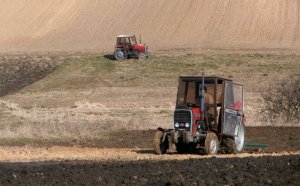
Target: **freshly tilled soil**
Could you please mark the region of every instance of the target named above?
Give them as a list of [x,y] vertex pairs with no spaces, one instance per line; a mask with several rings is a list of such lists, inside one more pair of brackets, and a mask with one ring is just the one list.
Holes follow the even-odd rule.
[[40,56],[20,56],[14,55],[16,56],[0,56],[0,97],[12,92],[18,90],[39,80],[43,78],[48,74],[52,72],[55,68],[62,61],[58,57]]
[[273,157],[269,156],[240,158],[218,158],[214,157],[208,158],[165,161],[140,161],[124,162],[120,161],[108,162],[87,162],[75,161],[32,163],[4,163],[0,164],[0,181],[1,185],[297,185],[300,180],[300,155],[286,156]]

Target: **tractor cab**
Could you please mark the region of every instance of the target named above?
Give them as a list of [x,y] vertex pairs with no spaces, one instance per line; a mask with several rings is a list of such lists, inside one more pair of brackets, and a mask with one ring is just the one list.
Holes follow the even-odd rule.
[[228,153],[238,153],[243,151],[245,130],[244,129],[244,105],[243,86],[232,82],[232,80],[220,77],[210,76],[212,77],[179,77],[175,111],[174,112],[173,129],[168,131],[166,130],[160,130],[164,133],[170,133],[170,139],[176,146],[177,152],[182,153],[190,149],[200,148],[207,154],[216,154],[219,150],[223,150]]
[[132,48],[132,46],[137,44],[136,39],[137,38],[133,35],[121,35],[117,37],[117,39],[116,48],[121,47],[127,46],[128,47]]
[[[235,112],[237,116],[238,115],[243,115],[244,108],[243,107],[243,86],[233,83],[232,80],[219,77],[205,77],[203,82],[201,77],[179,77],[178,88],[176,103],[176,108],[174,114],[174,128],[176,132],[181,129],[177,127],[176,123],[182,122],[184,120],[180,117],[188,111],[191,111],[191,114],[195,115],[195,122],[192,121],[190,122],[191,132],[194,133],[197,131],[197,127],[201,129],[207,129],[200,131],[204,132],[207,130],[213,130],[217,131],[221,135],[234,135],[234,131],[231,130],[235,126],[228,124],[233,121],[228,119],[234,117],[232,116],[228,117],[228,114]],[[204,98],[208,96],[211,96],[211,100],[208,104]],[[202,89],[206,88],[203,93]]]

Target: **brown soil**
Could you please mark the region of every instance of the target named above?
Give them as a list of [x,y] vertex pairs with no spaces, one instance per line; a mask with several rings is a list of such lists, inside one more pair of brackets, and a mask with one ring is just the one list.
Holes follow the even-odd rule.
[[228,0],[207,1],[203,0],[192,1],[170,0],[152,0],[147,2],[136,0],[125,1],[109,0],[96,1],[92,0],[63,0],[41,1],[37,0],[21,1],[0,1],[0,52],[57,52],[65,51],[72,52],[76,51],[103,52],[108,52],[113,50],[117,34],[132,34],[141,35],[143,41],[149,44],[151,50],[190,49],[195,50],[202,49],[206,50],[213,49],[222,50],[226,49],[253,50],[275,50],[279,49],[299,51],[300,47],[300,4],[298,0],[250,0],[246,1]]
[[93,161],[86,162],[80,161],[48,162],[38,163],[34,162],[28,163],[4,163],[0,164],[0,181],[1,185],[295,185],[299,184],[300,166],[300,155],[284,156],[277,157],[265,156],[261,157],[231,158],[219,158],[213,157],[202,159],[190,159],[178,161],[177,160],[167,161],[158,161],[108,162],[97,162]]
[[[274,152],[291,151],[300,150],[300,136],[298,135],[300,132],[300,127],[275,127],[266,126],[262,127],[248,127],[246,133],[246,143],[255,144],[266,144],[269,146],[266,148],[259,148],[267,152]],[[155,131],[150,130],[148,131],[132,131],[112,132],[107,134],[107,136],[110,136],[109,139],[98,140],[92,141],[74,141],[66,143],[61,143],[56,145],[66,145],[70,146],[74,145],[78,147],[87,147],[110,148],[152,148],[152,137]],[[251,152],[258,148],[246,147],[247,152]],[[144,140],[137,140],[142,139]]]
[[[262,148],[265,152],[270,152],[295,151],[300,149],[300,136],[298,135],[300,132],[300,127],[248,127],[246,133],[246,143],[257,144],[267,144],[270,146],[266,148]],[[135,131],[134,133],[130,132],[121,133],[115,133],[116,136],[120,136],[117,141],[112,140],[107,143],[99,143],[101,144],[105,144],[105,146],[114,147],[124,147],[132,148],[136,147],[143,148],[152,148],[151,138],[151,134],[155,132],[139,131]],[[145,139],[141,141],[137,141],[136,139]],[[250,151],[256,149],[246,148]]]
[[74,144],[67,143],[60,146],[36,147],[37,146],[14,147],[6,147],[4,146],[0,148],[1,161],[0,166],[0,183],[3,185],[34,185],[56,184],[63,185],[105,185],[254,185],[297,185],[300,180],[300,150],[299,136],[300,128],[276,127],[251,127],[247,129],[247,141],[253,143],[264,143],[269,145],[264,153],[260,153],[254,149],[246,149],[246,153],[235,155],[228,155],[206,156],[194,154],[188,154],[180,155],[176,154],[158,155],[154,154],[152,148],[152,138],[154,131],[130,131],[110,133],[111,138],[95,142],[87,141]]
[[43,78],[54,70],[57,65],[62,62],[59,57],[37,56],[0,56],[0,97],[4,95],[20,89],[37,81]]
[[[58,52],[63,53],[86,52],[112,52],[117,34],[140,34],[153,51],[170,50],[191,52],[214,49],[218,52],[241,50],[292,52],[298,54],[300,49],[300,4],[298,0],[266,0],[238,1],[234,0],[220,1],[195,1],[165,0],[140,1],[136,0],[127,1],[113,0],[94,1],[66,0],[40,1],[36,0],[22,1],[0,1],[0,53],[39,53]],[[133,131],[113,132],[107,133],[108,138],[99,140],[79,140],[39,143],[26,141],[23,146],[19,141],[13,146],[4,146],[14,144],[1,141],[0,152],[0,185],[300,185],[300,127],[247,127],[247,143],[258,143],[269,144],[268,148],[247,148],[243,154],[233,155],[202,156],[197,154],[181,155],[176,154],[154,155],[152,148],[152,136],[155,131]],[[48,57],[8,56],[0,58],[0,96],[22,88],[44,77],[60,63],[61,59]]]

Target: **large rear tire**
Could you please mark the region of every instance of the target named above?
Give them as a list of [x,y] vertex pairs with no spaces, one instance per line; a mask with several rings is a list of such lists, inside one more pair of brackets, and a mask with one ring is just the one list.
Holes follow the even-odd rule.
[[155,153],[155,154],[162,155],[160,154],[164,154],[166,153],[168,148],[169,148],[168,139],[169,138],[165,137],[165,140],[162,142],[164,134],[162,131],[158,131],[154,134],[153,141],[153,145]]
[[225,138],[224,137],[223,142],[225,149],[225,153],[230,154],[235,154],[240,153],[244,151],[245,137],[245,127],[243,123],[242,123],[238,131],[237,136],[236,136],[232,138],[231,137]]
[[205,150],[205,154],[214,155],[218,153],[219,147],[219,141],[217,135],[213,132],[208,132],[206,136],[204,150]]
[[236,150],[237,153],[240,153],[244,151],[245,140],[245,136],[246,130],[245,132],[245,127],[244,123],[241,123],[241,125],[238,131],[238,133],[236,137],[234,139]]
[[113,57],[117,60],[125,60],[127,57],[125,53],[121,50],[116,50],[113,55],[115,56]]

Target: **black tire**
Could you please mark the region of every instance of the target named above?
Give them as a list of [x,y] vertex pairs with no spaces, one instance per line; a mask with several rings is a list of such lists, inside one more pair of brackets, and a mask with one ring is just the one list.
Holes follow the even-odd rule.
[[244,150],[245,141],[245,137],[246,131],[244,123],[241,123],[241,124],[237,137],[235,137],[234,142],[235,142],[236,152],[238,153],[242,153]]
[[246,133],[245,129],[245,125],[242,123],[238,133],[237,137],[228,137],[223,139],[223,145],[225,149],[225,153],[230,154],[235,154],[240,153],[244,151],[245,137],[245,133]]
[[169,148],[168,138],[166,137],[164,142],[162,142],[162,140],[164,133],[162,131],[158,131],[154,134],[153,141],[153,145],[155,153],[155,154],[162,155],[160,154],[164,154],[166,153],[168,148]]
[[217,135],[213,132],[208,132],[206,136],[205,141],[204,148],[205,154],[214,155],[218,153],[219,147],[219,141]]
[[116,50],[113,55],[116,60],[125,60],[127,57],[125,53],[121,50]]
[[223,143],[226,155],[227,154],[236,154],[237,152],[236,147],[234,142],[234,138],[228,137],[223,139]]

